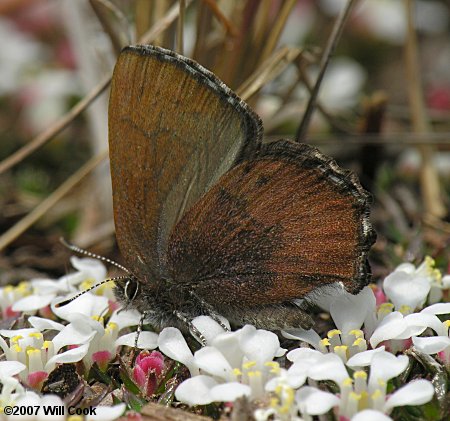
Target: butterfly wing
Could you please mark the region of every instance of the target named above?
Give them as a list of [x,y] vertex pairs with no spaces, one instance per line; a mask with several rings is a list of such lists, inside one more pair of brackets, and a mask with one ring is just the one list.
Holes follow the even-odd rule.
[[165,261],[169,233],[186,209],[190,208],[226,171],[248,154],[258,149],[262,135],[262,127],[259,117],[227,87],[210,72],[191,60],[164,49],[150,46],[138,46],[125,48],[117,61],[112,81],[109,110],[109,139],[114,211],[116,233],[120,249],[127,263],[140,278],[155,277],[160,278],[166,276]]
[[191,282],[196,293],[225,316],[229,307],[239,308],[283,303],[307,296],[319,287],[340,281],[349,292],[356,293],[370,281],[370,275],[367,254],[376,237],[368,219],[370,196],[362,187],[353,173],[340,169],[332,159],[321,154],[316,148],[287,141],[279,141],[265,146],[256,156],[241,163],[226,173],[208,193],[186,213],[174,229],[169,242],[169,263],[173,279],[185,283]]

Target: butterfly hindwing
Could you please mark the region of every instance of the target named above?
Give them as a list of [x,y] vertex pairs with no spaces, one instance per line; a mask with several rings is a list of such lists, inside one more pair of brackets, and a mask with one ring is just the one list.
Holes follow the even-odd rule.
[[217,184],[188,211],[174,228],[169,243],[169,266],[172,278],[183,283],[192,283],[198,296],[202,297],[222,314],[227,316],[227,308],[251,307],[289,302],[306,296],[319,287],[340,281],[349,292],[356,293],[370,281],[370,271],[367,261],[367,254],[376,237],[368,219],[370,198],[353,173],[340,169],[335,162],[312,147],[287,141],[279,141],[265,146],[255,157],[245,160],[222,176]]

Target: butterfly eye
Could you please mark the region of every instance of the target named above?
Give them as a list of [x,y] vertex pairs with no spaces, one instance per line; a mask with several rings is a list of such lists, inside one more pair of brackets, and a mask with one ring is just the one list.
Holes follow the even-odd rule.
[[138,293],[139,289],[139,285],[136,279],[132,278],[129,278],[126,282],[124,288],[124,292],[125,296],[128,300],[133,301]]

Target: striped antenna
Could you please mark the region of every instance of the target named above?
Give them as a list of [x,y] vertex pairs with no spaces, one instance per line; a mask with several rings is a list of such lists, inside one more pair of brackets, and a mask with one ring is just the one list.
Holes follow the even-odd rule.
[[[131,275],[131,272],[123,266],[118,263],[107,258],[88,251],[78,247],[68,242],[63,238],[61,236],[60,241],[66,248],[67,248],[79,254],[94,258],[105,262],[115,266],[116,267],[122,270]],[[106,283],[109,280],[105,280]]]
[[66,305],[73,301],[82,295],[104,284],[108,282],[123,280],[129,279],[129,276],[118,276],[120,277],[109,278],[102,281],[80,292],[74,296],[70,298],[56,304],[55,305],[56,308],[58,308]]

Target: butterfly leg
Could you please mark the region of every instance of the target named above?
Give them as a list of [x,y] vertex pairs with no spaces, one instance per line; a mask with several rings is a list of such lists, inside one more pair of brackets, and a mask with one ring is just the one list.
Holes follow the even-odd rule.
[[199,302],[202,307],[203,308],[208,312],[208,316],[209,316],[221,326],[224,330],[225,331],[229,331],[230,329],[224,324],[219,315],[211,305],[205,301],[192,291],[190,291],[191,296]]
[[134,348],[137,349],[138,347],[138,340],[140,335],[142,331],[142,326],[143,328],[144,321],[147,317],[149,313],[150,312],[143,312],[138,323],[137,327],[135,340],[134,344]]
[[207,344],[206,338],[203,335],[184,314],[178,311],[174,311],[173,314],[180,320],[186,324],[193,335],[202,345],[202,346],[206,346]]
[[302,328],[307,329],[311,328],[314,324],[312,317],[304,310],[289,304],[280,304],[278,305],[269,305],[261,307],[240,309],[236,308],[231,312],[233,322],[241,325],[246,324],[252,324],[258,328],[270,330],[277,330],[302,327]]
[[131,362],[133,361],[135,357],[136,351],[138,348],[138,340],[141,333],[144,322],[144,321],[147,317],[149,313],[150,312],[143,312],[140,318],[137,326],[135,339],[134,343],[134,347],[131,353],[130,363]]

